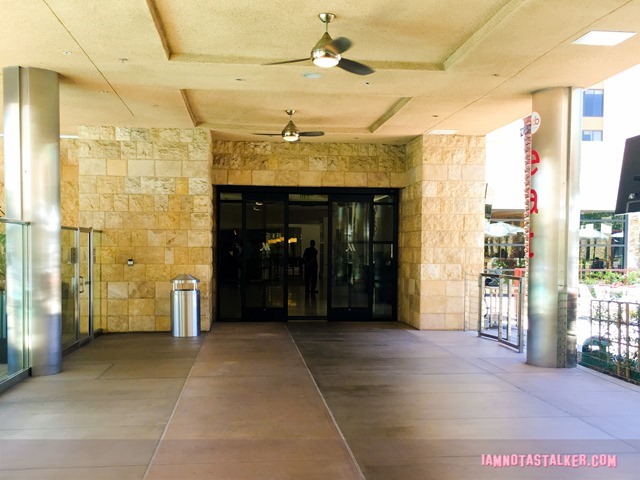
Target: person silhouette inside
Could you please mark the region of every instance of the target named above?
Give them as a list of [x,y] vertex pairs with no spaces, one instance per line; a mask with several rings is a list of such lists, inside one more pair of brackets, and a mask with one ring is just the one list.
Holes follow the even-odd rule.
[[303,254],[304,271],[305,279],[305,293],[318,293],[317,288],[318,260],[317,262],[318,251],[315,247],[315,240],[310,240],[310,246],[306,248]]

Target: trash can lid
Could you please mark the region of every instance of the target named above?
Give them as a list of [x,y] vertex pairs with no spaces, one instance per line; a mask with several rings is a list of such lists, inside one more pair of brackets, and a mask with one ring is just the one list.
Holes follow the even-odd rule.
[[181,274],[171,279],[171,282],[175,284],[176,283],[198,283],[201,281],[200,280],[193,276],[189,274]]

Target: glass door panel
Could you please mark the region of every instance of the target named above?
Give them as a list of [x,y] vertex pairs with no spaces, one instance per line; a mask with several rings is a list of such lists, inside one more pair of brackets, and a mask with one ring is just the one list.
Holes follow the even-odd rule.
[[[326,233],[328,226],[328,204],[321,205],[303,204],[290,204],[288,219],[288,240],[287,286],[288,292],[287,298],[289,318],[324,318],[327,314],[327,287],[326,283],[328,264]],[[311,240],[315,243],[314,247],[317,251],[317,267],[308,268],[307,263],[303,257],[306,249],[310,247]],[[313,280],[311,276],[315,276],[316,283],[313,289]],[[309,292],[305,290],[309,281]]]
[[93,230],[92,234],[91,249],[93,257],[92,263],[91,278],[92,291],[91,295],[92,303],[91,309],[92,321],[92,334],[97,334],[103,330],[103,319],[106,315],[106,312],[103,312],[103,304],[102,299],[106,297],[106,284],[102,282],[102,260],[101,256],[102,232],[98,230]]
[[331,311],[329,320],[363,319],[370,318],[371,292],[371,280],[370,259],[371,252],[370,229],[370,203],[366,201],[335,201],[331,203],[332,252],[332,271],[330,301]]
[[77,314],[76,294],[77,288],[76,281],[78,258],[77,229],[63,227],[61,231],[61,298],[62,302],[61,307],[61,315],[62,331],[61,338],[63,350],[73,345],[78,341]]
[[374,204],[374,241],[379,242],[387,242],[392,243],[394,240],[395,210],[395,206],[391,204]]
[[266,197],[249,197],[244,202],[245,228],[244,248],[242,253],[245,291],[244,299],[245,313],[242,318],[249,321],[270,320],[286,320],[285,295],[285,285],[287,258],[287,254],[285,234],[285,204],[283,200]]
[[377,196],[373,209],[373,294],[372,317],[377,320],[395,319],[396,313],[396,267],[395,241],[396,235],[396,204],[390,203],[392,198],[388,196]]
[[78,327],[78,341],[83,342],[87,341],[92,337],[91,320],[91,300],[90,293],[92,289],[90,273],[91,263],[92,257],[90,247],[90,243],[91,229],[80,229],[79,233],[78,278],[78,316],[79,320]]
[[373,283],[374,287],[373,294],[373,307],[372,316],[376,319],[389,319],[393,318],[395,300],[394,296],[395,288],[395,257],[393,254],[393,244],[373,244],[373,264],[374,276]]
[[218,290],[219,298],[218,305],[220,320],[240,320],[242,316],[242,252],[243,248],[242,233],[242,203],[237,203],[220,203],[219,207],[218,254],[219,263],[218,270]]

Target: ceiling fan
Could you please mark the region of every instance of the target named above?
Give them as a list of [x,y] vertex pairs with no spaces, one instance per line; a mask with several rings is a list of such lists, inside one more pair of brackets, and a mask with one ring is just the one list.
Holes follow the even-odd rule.
[[[300,137],[316,137],[323,136],[325,132],[319,131],[300,131],[292,121],[292,117],[296,110],[284,110],[289,116],[289,121],[281,133],[282,138],[286,141],[291,142],[298,142]],[[254,135],[259,135],[274,136],[280,134],[273,133],[257,133]]]
[[334,40],[331,37],[328,33],[328,25],[336,16],[331,13],[320,13],[319,17],[325,25],[325,32],[321,38],[312,49],[310,58],[305,58],[279,62],[270,63],[265,65],[275,65],[300,62],[310,60],[317,66],[327,68],[336,66],[348,72],[360,75],[369,75],[375,71],[364,64],[343,58],[342,54],[350,48],[352,44],[350,40],[344,37],[340,37]]

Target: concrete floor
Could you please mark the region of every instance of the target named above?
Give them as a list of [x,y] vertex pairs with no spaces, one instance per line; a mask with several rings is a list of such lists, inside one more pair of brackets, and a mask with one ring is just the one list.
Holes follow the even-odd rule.
[[[184,479],[267,480],[296,479],[440,480],[511,479],[638,479],[640,475],[640,388],[582,368],[564,370],[535,368],[524,364],[524,356],[469,332],[419,332],[397,323],[347,323],[302,322],[285,324],[215,324],[212,331],[197,338],[173,338],[166,333],[106,335],[64,358],[62,374],[29,379],[0,396],[0,479],[131,480]],[[606,454],[616,455],[617,468],[563,467],[494,467],[481,465],[486,454],[583,454],[587,457],[561,457],[562,462]]]

